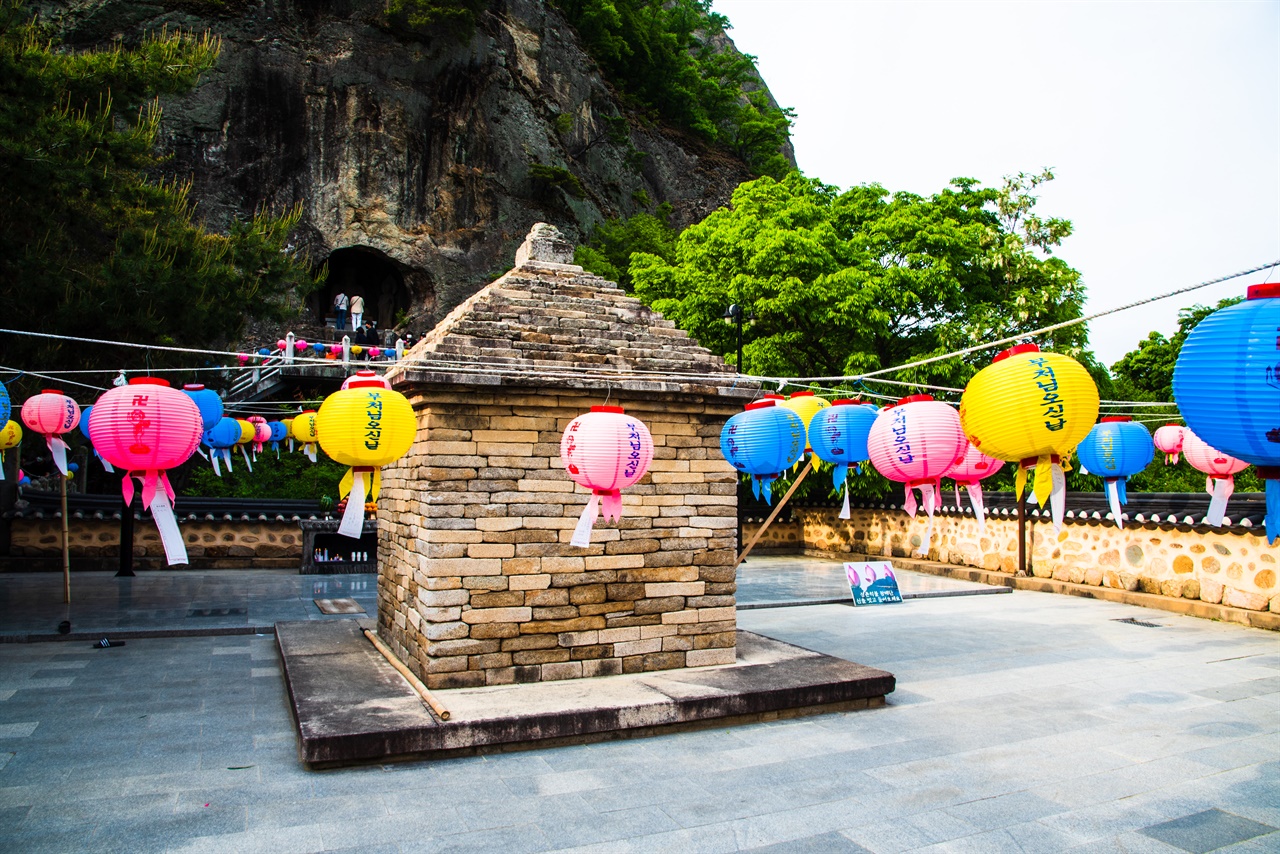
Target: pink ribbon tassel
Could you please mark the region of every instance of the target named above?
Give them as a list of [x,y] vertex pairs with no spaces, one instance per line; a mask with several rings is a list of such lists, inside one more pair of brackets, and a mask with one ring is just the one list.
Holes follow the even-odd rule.
[[184,542],[173,511],[173,502],[176,496],[165,471],[147,470],[140,474],[133,471],[128,472],[121,482],[122,493],[126,506],[131,506],[135,491],[132,479],[137,478],[142,482],[142,506],[151,513],[161,539],[169,565],[188,564],[188,557]]

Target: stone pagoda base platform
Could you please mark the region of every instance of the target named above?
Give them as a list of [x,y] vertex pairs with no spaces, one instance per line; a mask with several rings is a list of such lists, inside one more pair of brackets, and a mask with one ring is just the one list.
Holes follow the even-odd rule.
[[432,691],[433,696],[451,713],[449,721],[440,721],[364,636],[357,620],[277,623],[276,634],[300,740],[300,757],[310,768],[411,758],[432,758],[646,736],[684,729],[742,723],[879,706],[896,685],[893,674],[739,630],[735,664],[574,680]]

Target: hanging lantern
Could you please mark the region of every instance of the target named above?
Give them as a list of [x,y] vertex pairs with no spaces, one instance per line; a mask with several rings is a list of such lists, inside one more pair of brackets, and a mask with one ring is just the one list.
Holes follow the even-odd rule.
[[1257,474],[1266,482],[1266,532],[1269,543],[1280,539],[1280,282],[1248,287],[1246,301],[1216,311],[1197,324],[1184,343],[1174,369],[1173,396],[1190,431],[1223,452],[1258,467]]
[[292,423],[294,419],[291,417],[280,419],[280,422],[285,430],[285,438],[287,438],[289,445],[289,452],[292,453],[295,449],[295,442],[292,433]]
[[12,412],[12,408],[11,399],[6,386],[0,382],[0,425],[9,422]]
[[355,383],[379,385],[384,388],[391,388],[391,383],[375,371],[370,369],[361,369],[346,379],[342,385],[343,390],[349,388]]
[[808,454],[813,452],[812,444],[808,436],[809,426],[814,416],[823,410],[829,408],[830,404],[825,400],[816,396],[813,391],[800,391],[793,394],[779,405],[796,413],[801,419],[806,429],[806,445],[805,450]]
[[255,440],[257,431],[255,426],[250,420],[244,419],[236,419],[237,423],[240,427],[241,433],[237,443],[241,451],[249,471],[252,472],[252,463],[249,453],[249,447]]
[[285,425],[280,421],[270,421],[266,423],[270,431],[268,439],[271,449],[275,451],[279,460],[279,443],[287,437],[288,431]]
[[1078,460],[1089,473],[1103,477],[1109,505],[1117,527],[1123,528],[1121,505],[1127,504],[1126,483],[1128,477],[1141,471],[1152,461],[1155,448],[1151,434],[1143,425],[1133,422],[1129,416],[1112,416],[1102,418],[1079,445],[1076,451]]
[[814,453],[819,459],[834,464],[833,485],[839,494],[843,490],[844,496],[840,519],[850,519],[850,501],[847,479],[849,466],[855,466],[855,472],[860,473],[859,463],[868,459],[867,437],[878,413],[877,408],[854,400],[834,400],[831,405],[816,412],[809,423],[806,435]]
[[170,565],[187,563],[187,553],[172,507],[174,492],[165,471],[180,465],[190,458],[201,439],[203,423],[200,410],[190,397],[171,387],[166,380],[148,377],[130,379],[128,385],[111,389],[104,393],[93,406],[90,418],[90,431],[103,458],[127,472],[121,483],[126,506],[132,503],[135,476],[142,484],[142,506],[151,511]]
[[317,342],[311,345],[314,352],[318,355],[323,355],[327,349],[326,345],[322,343]]
[[305,455],[314,463],[318,460],[316,447],[318,440],[318,435],[316,425],[316,412],[312,410],[306,410],[293,418],[290,429],[291,441],[296,440],[302,443]]
[[71,398],[56,390],[44,390],[41,394],[30,397],[24,402],[21,412],[21,417],[26,426],[45,438],[56,466],[65,477],[68,473],[66,454],[69,447],[60,436],[74,430],[80,422],[81,412],[78,404]]
[[347,388],[334,393],[324,400],[315,418],[318,440],[328,456],[340,463],[351,467],[340,484],[340,496],[350,495],[337,533],[356,538],[361,536],[366,495],[371,493],[375,503],[380,490],[380,467],[394,461],[408,452],[416,432],[416,421],[411,405],[403,395],[373,380],[351,382]]
[[1155,431],[1153,439],[1154,447],[1166,455],[1166,465],[1178,463],[1179,454],[1182,449],[1185,428],[1181,425],[1175,424],[1166,424]]
[[940,478],[965,456],[968,445],[956,410],[947,404],[933,399],[930,395],[921,394],[902,398],[898,403],[879,412],[868,436],[868,452],[871,463],[886,478],[905,484],[904,510],[914,518],[917,506],[914,489],[920,490],[929,523],[919,551],[928,553],[935,511],[941,507]]
[[1041,352],[1035,344],[1020,344],[1001,353],[970,380],[961,399],[960,418],[970,442],[992,458],[1020,463],[1015,480],[1016,497],[1021,501],[1029,470],[1035,470],[1033,491],[1041,508],[1049,498],[1054,529],[1060,532],[1065,511],[1066,482],[1062,461],[1086,436],[1097,418],[1100,403],[1096,385],[1086,369],[1077,361],[1061,354]]
[[739,471],[752,476],[752,486],[755,497],[771,504],[772,482],[801,458],[804,449],[805,431],[804,425],[797,413],[781,407],[775,399],[763,399],[746,405],[744,411],[733,416],[726,422],[720,437],[721,452],[725,459]]
[[22,439],[23,432],[21,427],[16,421],[8,420],[0,431],[0,481],[5,478],[3,465],[4,451],[18,446]]
[[593,492],[580,518],[570,544],[583,548],[589,545],[591,532],[598,513],[602,512],[606,520],[619,520],[622,510],[621,489],[631,486],[643,477],[653,459],[653,440],[647,427],[636,418],[626,415],[623,408],[618,406],[593,406],[589,412],[572,420],[563,433],[560,448],[561,460],[572,480]]
[[250,416],[247,421],[253,425],[254,433],[252,440],[252,448],[255,461],[257,458],[257,454],[263,451],[265,443],[271,439],[271,429],[264,417],[258,416]]
[[294,348],[298,353],[302,353],[304,351],[308,349],[309,345],[305,340],[299,339],[294,342]]
[[967,442],[967,449],[963,458],[952,467],[944,476],[953,479],[955,483],[957,508],[960,506],[959,486],[963,485],[968,493],[974,510],[979,537],[985,533],[985,507],[980,481],[998,472],[1004,466],[1004,461],[986,455]]
[[182,391],[193,400],[200,412],[204,431],[211,429],[222,419],[224,412],[223,403],[217,392],[207,388],[202,384],[184,384]]
[[[1227,503],[1234,490],[1234,475],[1248,467],[1249,463],[1229,455],[1207,444],[1189,427],[1184,433],[1183,456],[1193,468],[1206,474],[1206,491],[1212,498],[1205,518],[1210,525],[1220,526],[1223,522]],[[1268,507],[1268,523],[1270,520],[1270,507]]]
[[222,417],[214,427],[204,432],[203,442],[211,448],[210,459],[216,475],[221,476],[220,459],[225,462],[228,472],[232,472],[231,449],[239,444],[242,434],[241,425],[238,420],[228,417]]

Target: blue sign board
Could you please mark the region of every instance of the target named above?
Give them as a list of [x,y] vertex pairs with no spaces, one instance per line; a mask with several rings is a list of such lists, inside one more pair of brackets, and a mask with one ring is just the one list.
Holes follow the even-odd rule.
[[855,606],[903,602],[891,562],[886,561],[845,563],[846,574]]

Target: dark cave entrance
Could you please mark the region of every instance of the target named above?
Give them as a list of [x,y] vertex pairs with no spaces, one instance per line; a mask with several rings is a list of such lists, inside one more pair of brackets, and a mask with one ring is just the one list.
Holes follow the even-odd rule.
[[[405,282],[404,268],[384,253],[371,247],[355,246],[335,249],[328,258],[328,279],[323,289],[317,293],[319,315],[332,319],[334,297],[341,291],[351,298],[358,294],[365,299],[365,319],[375,321],[380,332],[384,334],[394,326],[398,314],[409,312],[411,297]],[[350,332],[351,320],[348,316],[346,324]]]

